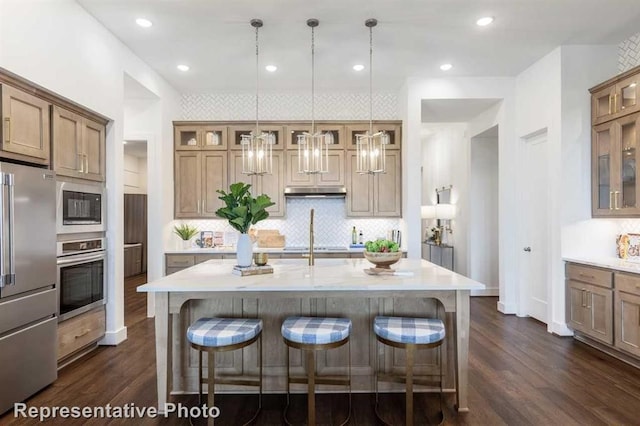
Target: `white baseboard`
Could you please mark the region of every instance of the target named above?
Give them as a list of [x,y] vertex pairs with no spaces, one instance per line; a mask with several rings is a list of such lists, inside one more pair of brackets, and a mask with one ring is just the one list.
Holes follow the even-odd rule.
[[573,330],[567,327],[567,324],[563,322],[559,322],[556,321],[552,322],[552,323],[549,331],[559,336],[572,336],[574,335]]
[[127,339],[127,327],[122,327],[121,329],[114,331],[107,331],[102,339],[97,343],[100,345],[106,345],[115,346],[121,343]]
[[499,296],[499,289],[497,288],[484,288],[486,289],[478,290],[471,290],[470,295],[473,296]]
[[502,313],[505,314],[516,314],[517,310],[515,306],[516,305],[507,305],[502,302],[498,301],[497,304],[497,310]]

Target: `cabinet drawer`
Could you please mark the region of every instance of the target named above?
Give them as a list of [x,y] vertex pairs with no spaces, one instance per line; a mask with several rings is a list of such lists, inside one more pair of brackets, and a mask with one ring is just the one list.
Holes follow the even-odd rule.
[[195,255],[166,255],[166,264],[167,268],[172,267],[176,267],[183,268],[193,266],[195,263]]
[[640,276],[636,275],[620,273],[615,273],[615,286],[616,290],[623,292],[632,294],[640,296]]
[[183,270],[187,268],[172,267],[168,267],[167,266],[165,275],[170,275],[172,274]]
[[57,359],[59,360],[96,341],[105,335],[106,324],[104,306],[77,316],[58,324],[58,355]]
[[568,263],[566,266],[566,275],[568,279],[584,282],[607,288],[612,288],[612,279],[613,275],[612,271],[608,270]]
[[[225,258],[223,254],[203,254],[201,255],[196,255],[195,258],[195,264],[197,264],[210,260],[215,259],[220,260],[224,258]],[[235,257],[235,255],[232,256]]]

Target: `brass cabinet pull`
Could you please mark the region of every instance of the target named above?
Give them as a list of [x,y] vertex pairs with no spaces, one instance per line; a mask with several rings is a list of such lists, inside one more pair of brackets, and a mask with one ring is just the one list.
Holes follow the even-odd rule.
[[10,117],[6,117],[5,120],[6,129],[5,131],[7,136],[4,142],[8,144],[11,143],[11,124]]
[[581,277],[595,279],[595,276],[591,275],[588,275],[583,273],[579,273],[580,278]]
[[612,202],[613,195],[613,191],[610,191],[609,208],[609,210],[613,210],[613,200]]
[[80,168],[79,172],[82,173],[84,173],[84,165],[83,154],[79,153],[76,155],[79,157],[80,161]]
[[75,339],[77,339],[86,335],[92,330],[90,329],[86,329],[81,333],[79,334],[74,336]]
[[88,160],[88,154],[83,154],[85,163],[85,173],[89,173]]
[[197,208],[197,212],[199,215],[201,206],[200,200],[197,200],[196,206]]
[[[591,308],[592,306],[592,292],[588,291],[586,292],[587,298],[587,308]],[[591,305],[589,301],[591,297]]]
[[585,289],[582,289],[581,294],[581,305],[582,307],[586,307],[585,296]]
[[608,114],[611,115],[612,113],[612,104],[613,96],[609,95],[609,107]]
[[615,93],[614,98],[614,112],[616,112],[618,107],[617,106],[617,101],[618,93]]
[[620,193],[619,191],[615,191],[614,194],[614,208],[615,210],[619,210],[620,209],[618,205],[618,196]]

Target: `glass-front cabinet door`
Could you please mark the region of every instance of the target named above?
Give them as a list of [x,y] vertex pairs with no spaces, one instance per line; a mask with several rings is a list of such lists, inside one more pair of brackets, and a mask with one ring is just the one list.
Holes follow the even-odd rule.
[[636,75],[625,79],[615,85],[616,90],[614,96],[614,104],[616,113],[625,114],[633,113],[639,111],[640,111],[640,89],[638,85],[640,77]]
[[640,213],[640,204],[637,181],[637,159],[638,137],[638,126],[640,114],[634,114],[617,121],[619,127],[617,131],[618,143],[616,155],[619,157],[616,162],[619,166],[617,173],[616,181],[619,182],[614,189],[613,204],[616,214],[621,214],[625,216]]
[[613,215],[613,195],[612,176],[613,146],[615,139],[615,122],[610,122],[593,128],[592,143],[592,215],[596,217],[609,216]]

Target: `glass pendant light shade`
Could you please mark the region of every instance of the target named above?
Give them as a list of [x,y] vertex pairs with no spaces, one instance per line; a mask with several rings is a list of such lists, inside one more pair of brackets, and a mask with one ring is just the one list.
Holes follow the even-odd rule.
[[386,167],[386,147],[389,143],[390,139],[388,134],[383,131],[374,133],[372,123],[372,63],[373,47],[372,30],[377,24],[377,19],[366,19],[365,26],[369,28],[370,50],[370,65],[369,70],[370,74],[369,89],[369,98],[370,120],[368,132],[362,134],[356,135],[356,172],[360,174],[366,174],[385,173]]
[[318,19],[309,19],[306,24],[311,28],[312,78],[312,109],[311,113],[312,119],[310,132],[305,132],[299,135],[297,140],[298,150],[298,159],[299,173],[314,174],[328,173],[328,146],[334,143],[333,135],[329,132],[325,134],[320,132],[315,132],[314,110],[315,96],[315,76],[314,72],[315,64],[315,29],[319,24]]
[[273,156],[272,149],[275,142],[275,135],[269,132],[267,133],[259,131],[259,122],[258,118],[259,106],[259,45],[258,30],[264,25],[261,19],[253,19],[249,22],[255,30],[256,50],[256,129],[249,134],[241,135],[242,159],[242,173],[250,175],[260,175],[272,173]]

